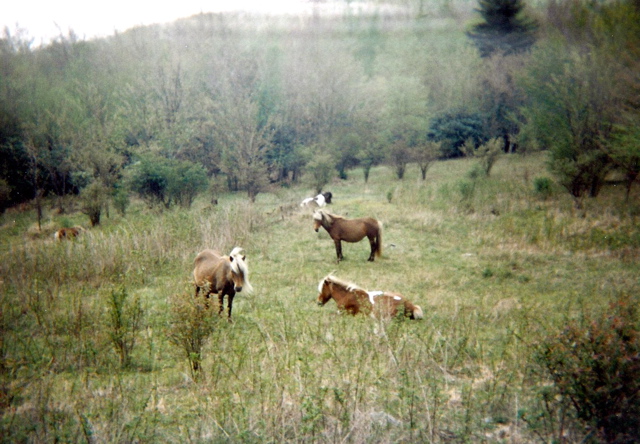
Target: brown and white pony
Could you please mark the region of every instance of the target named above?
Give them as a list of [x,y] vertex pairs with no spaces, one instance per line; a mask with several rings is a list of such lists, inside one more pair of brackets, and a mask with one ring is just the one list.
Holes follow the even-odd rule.
[[79,226],[69,228],[62,228],[55,232],[54,237],[56,240],[61,241],[67,239],[74,239],[85,230]]
[[382,252],[382,223],[372,218],[347,219],[327,212],[323,210],[316,210],[313,215],[314,223],[314,229],[317,233],[321,225],[329,234],[334,241],[338,263],[343,259],[341,241],[353,243],[361,241],[365,236],[370,240],[371,252],[368,261],[374,261],[374,256],[380,256]]
[[224,295],[228,295],[228,319],[231,320],[232,307],[235,294],[244,290],[249,293],[253,290],[248,278],[249,272],[248,267],[245,261],[246,256],[242,254],[242,249],[236,246],[228,256],[224,256],[215,250],[207,249],[199,253],[195,259],[193,275],[195,286],[195,294],[197,298],[199,291],[208,299],[212,293],[218,294],[219,306],[219,313],[223,312],[223,305]]
[[317,301],[319,305],[324,306],[332,297],[336,302],[338,308],[353,315],[361,313],[377,318],[392,318],[398,315],[401,309],[403,314],[411,319],[423,319],[423,312],[420,306],[414,304],[398,293],[382,291],[367,291],[354,284],[342,280],[330,274],[322,279],[319,283],[318,288],[319,293]]

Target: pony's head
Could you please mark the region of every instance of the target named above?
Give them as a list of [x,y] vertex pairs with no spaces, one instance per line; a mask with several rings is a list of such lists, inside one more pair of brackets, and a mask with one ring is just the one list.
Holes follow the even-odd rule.
[[316,210],[313,215],[314,225],[314,229],[317,233],[319,230],[319,228],[325,224],[330,225],[332,220],[330,215],[324,211],[322,210]]
[[326,304],[330,300],[332,296],[331,291],[331,280],[332,276],[328,275],[321,280],[318,285],[318,290],[319,294],[317,300],[318,305],[322,306]]
[[318,290],[319,294],[317,300],[318,305],[324,306],[334,295],[334,287],[339,287],[338,293],[344,293],[339,290],[349,292],[360,289],[356,285],[342,280],[330,274],[329,274],[320,281],[318,285]]
[[241,292],[244,287],[249,294],[253,289],[249,281],[249,272],[248,267],[245,261],[246,256],[242,254],[243,249],[239,247],[235,247],[229,255],[229,259],[232,279],[234,284],[234,291]]

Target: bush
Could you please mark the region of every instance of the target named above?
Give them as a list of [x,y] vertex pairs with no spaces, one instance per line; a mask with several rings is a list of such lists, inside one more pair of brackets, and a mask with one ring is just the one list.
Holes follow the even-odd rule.
[[550,178],[544,177],[539,177],[534,180],[534,193],[544,199],[546,199],[551,196],[552,190],[552,182]]
[[107,196],[107,192],[102,184],[97,182],[93,182],[82,190],[83,211],[89,218],[92,227],[100,224],[101,214],[103,208],[106,204]]
[[189,207],[198,193],[205,191],[208,187],[208,181],[206,170],[201,166],[188,161],[180,161],[164,158],[160,156],[146,156],[133,166],[129,172],[129,184],[131,189],[152,204],[161,203],[164,207],[170,208],[175,202],[184,207]]
[[107,301],[108,313],[108,328],[111,341],[119,357],[122,369],[129,367],[131,363],[131,355],[136,342],[136,338],[138,333],[142,328],[144,312],[138,297],[130,298],[126,288],[123,287],[118,290],[112,290]]
[[171,321],[167,332],[170,341],[182,350],[190,365],[191,374],[194,379],[198,379],[200,375],[202,359],[202,351],[206,343],[213,332],[216,307],[201,297],[196,298],[191,294],[175,294],[170,301],[170,311]]
[[549,337],[539,346],[535,359],[555,384],[549,389],[568,399],[578,418],[591,426],[600,439],[606,442],[625,443],[638,442],[640,438],[640,341],[637,300],[624,296],[616,300],[604,316],[583,316],[581,320],[569,322],[562,332]]

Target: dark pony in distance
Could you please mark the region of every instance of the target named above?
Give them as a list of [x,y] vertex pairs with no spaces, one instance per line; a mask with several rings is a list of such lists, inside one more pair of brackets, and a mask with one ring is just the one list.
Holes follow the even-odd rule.
[[317,233],[321,225],[327,231],[334,242],[338,261],[339,262],[343,259],[341,241],[353,243],[361,241],[365,236],[370,240],[371,252],[368,261],[374,261],[375,256],[380,256],[382,252],[382,223],[372,218],[347,219],[343,217],[331,214],[323,210],[316,210],[313,215],[314,223],[314,229]]
[[61,241],[67,239],[74,239],[85,230],[79,226],[74,227],[66,228],[62,228],[55,232],[54,237],[56,240]]
[[197,296],[200,291],[207,298],[214,293],[218,294],[219,306],[219,313],[223,312],[223,305],[224,295],[228,295],[228,319],[231,320],[232,307],[235,294],[244,290],[249,293],[253,290],[248,278],[249,271],[241,248],[236,246],[228,256],[224,256],[215,250],[207,249],[199,253],[195,259],[193,275],[195,286],[195,295]]
[[328,275],[319,282],[318,289],[319,293],[317,301],[319,305],[324,306],[332,297],[336,302],[338,308],[353,315],[361,313],[377,318],[393,318],[401,312],[411,319],[423,319],[423,312],[420,306],[414,304],[398,293],[381,291],[367,291],[354,284],[342,280],[332,275]]

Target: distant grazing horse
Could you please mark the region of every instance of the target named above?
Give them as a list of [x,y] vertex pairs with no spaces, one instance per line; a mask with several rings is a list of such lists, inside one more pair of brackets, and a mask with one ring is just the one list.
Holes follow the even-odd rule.
[[314,229],[317,233],[321,225],[326,230],[334,241],[337,255],[338,263],[343,259],[341,241],[354,243],[360,241],[366,236],[369,240],[371,248],[371,252],[368,261],[374,261],[374,256],[380,256],[382,252],[382,223],[372,218],[349,219],[328,213],[323,210],[316,210],[313,215],[314,223]]
[[319,293],[317,301],[319,305],[324,306],[332,297],[336,302],[337,306],[341,309],[353,315],[360,313],[367,314],[376,318],[389,318],[397,316],[401,308],[403,314],[411,319],[423,319],[423,313],[422,309],[408,300],[398,293],[378,291],[367,291],[354,284],[344,281],[332,275],[328,275],[319,282],[318,289]]
[[219,304],[219,313],[223,312],[223,303],[224,295],[228,295],[228,319],[231,320],[232,307],[235,294],[245,289],[249,293],[253,290],[248,278],[249,271],[241,248],[236,246],[228,256],[224,256],[216,251],[209,249],[204,250],[198,254],[194,262],[194,269],[193,273],[195,286],[195,295],[197,296],[199,291],[204,291],[204,296],[207,298],[214,293],[218,294]]
[[75,238],[85,230],[81,226],[75,226],[77,227],[66,228],[62,228],[55,232],[54,237],[56,240],[61,241],[65,239],[71,239]]

